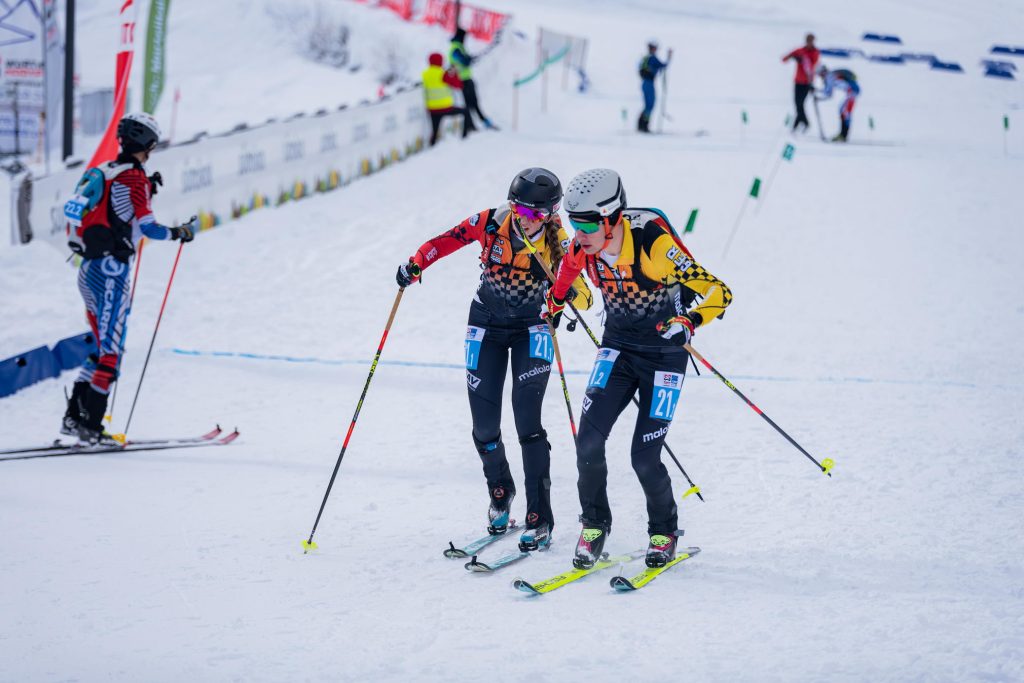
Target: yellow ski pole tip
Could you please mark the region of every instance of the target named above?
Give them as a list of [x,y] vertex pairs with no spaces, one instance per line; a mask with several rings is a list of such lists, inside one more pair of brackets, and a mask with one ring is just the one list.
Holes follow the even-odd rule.
[[124,433],[112,434],[112,438],[120,444],[125,446],[126,440],[126,436]]
[[835,463],[833,459],[827,458],[822,461],[822,470],[824,474],[830,475]]
[[106,414],[104,417],[104,419],[109,425],[112,421],[112,416],[111,414]]
[[303,540],[302,545],[304,550],[304,554],[310,552],[311,550],[315,550],[319,547],[315,542],[307,540]]
[[694,485],[688,490],[683,494],[682,499],[684,499],[692,494],[700,493],[701,490],[699,486]]

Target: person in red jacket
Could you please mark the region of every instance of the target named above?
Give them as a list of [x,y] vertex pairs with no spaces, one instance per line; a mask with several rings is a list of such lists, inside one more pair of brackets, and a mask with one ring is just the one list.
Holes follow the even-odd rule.
[[794,97],[796,112],[796,118],[791,129],[795,132],[802,122],[805,132],[810,125],[804,109],[804,103],[808,94],[814,90],[813,83],[816,65],[820,56],[820,52],[815,46],[815,36],[807,33],[804,47],[793,50],[782,58],[783,62],[791,59],[796,62],[796,69],[794,79]]

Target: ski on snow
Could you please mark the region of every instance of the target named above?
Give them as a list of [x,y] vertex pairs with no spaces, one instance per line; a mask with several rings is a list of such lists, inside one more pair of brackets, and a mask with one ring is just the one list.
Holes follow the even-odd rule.
[[11,451],[0,452],[0,461],[97,454],[161,450],[209,446],[222,446],[230,444],[237,439],[240,433],[237,429],[225,436],[219,436],[222,431],[219,426],[213,431],[198,437],[128,441],[125,445],[107,446],[94,446],[56,443],[52,446],[34,449],[15,449]]
[[[183,438],[173,438],[130,440],[127,444],[143,444],[148,445],[170,443],[185,443],[211,441],[222,433],[221,427],[217,424],[214,429],[200,436]],[[0,455],[8,455],[37,452],[59,451],[75,447],[86,448],[75,442],[65,443],[58,439],[45,446],[27,447],[8,449],[0,449]]]
[[498,534],[489,534],[470,542],[459,548],[455,547],[453,542],[449,542],[449,548],[443,551],[444,556],[450,559],[455,559],[471,557],[476,555],[479,551],[488,546],[511,535],[509,532],[517,528],[514,520],[509,523],[505,532]]
[[662,567],[654,568],[645,567],[643,571],[631,578],[619,575],[612,578],[609,585],[617,591],[622,592],[637,590],[648,584],[655,578],[665,571],[700,552],[700,547],[688,547],[680,552],[675,558]]
[[464,565],[467,571],[478,573],[491,573],[505,567],[515,563],[530,556],[531,553],[527,551],[520,551],[508,554],[488,563],[478,562],[477,555],[473,555],[471,561]]
[[512,586],[520,591],[533,595],[541,595],[555,590],[592,574],[616,565],[628,562],[643,557],[646,553],[646,548],[617,556],[608,556],[607,554],[590,569],[574,569],[558,574],[547,579],[536,583],[530,583],[520,578],[515,579]]

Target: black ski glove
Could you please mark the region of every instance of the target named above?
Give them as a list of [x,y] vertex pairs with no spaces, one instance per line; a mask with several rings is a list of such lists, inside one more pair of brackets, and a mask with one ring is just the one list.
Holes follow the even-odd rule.
[[151,196],[156,196],[158,192],[158,186],[163,186],[163,180],[160,172],[156,172],[149,176],[148,179],[150,183],[151,191]]
[[411,260],[407,263],[400,265],[396,274],[396,281],[399,287],[403,288],[407,287],[420,279],[422,271],[420,265]]
[[170,228],[171,239],[177,239],[184,243],[191,242],[194,238],[199,229],[198,218],[194,216],[187,222],[178,226]]

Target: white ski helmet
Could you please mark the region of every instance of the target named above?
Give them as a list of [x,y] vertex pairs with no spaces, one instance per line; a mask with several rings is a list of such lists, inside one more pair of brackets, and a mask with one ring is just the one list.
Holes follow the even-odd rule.
[[626,197],[620,177],[615,171],[608,169],[590,169],[579,174],[570,181],[564,196],[564,205],[571,218],[587,221],[598,222],[607,217],[615,217],[610,222],[615,224],[622,210],[626,208]]
[[142,151],[151,151],[159,141],[162,135],[159,125],[154,117],[144,112],[133,112],[124,116],[118,124],[117,136],[125,150],[130,153]]

